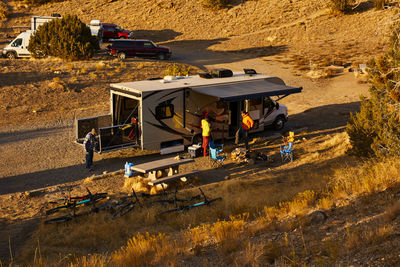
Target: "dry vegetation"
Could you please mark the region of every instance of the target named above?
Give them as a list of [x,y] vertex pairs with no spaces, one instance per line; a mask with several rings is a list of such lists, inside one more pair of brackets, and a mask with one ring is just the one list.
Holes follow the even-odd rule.
[[[239,266],[248,265],[255,266],[266,263],[280,265],[308,263],[328,265],[341,262],[350,263],[355,259],[361,264],[369,262],[379,263],[381,257],[387,257],[387,253],[397,239],[393,239],[398,227],[399,206],[396,196],[399,189],[400,166],[398,161],[391,159],[381,162],[360,163],[345,155],[348,145],[347,136],[343,133],[327,136],[302,139],[308,135],[299,135],[296,147],[297,159],[292,163],[280,166],[279,162],[271,163],[271,171],[253,171],[251,178],[244,173],[231,173],[232,180],[204,186],[203,190],[211,197],[222,196],[223,200],[211,206],[159,218],[156,214],[167,207],[152,205],[139,208],[123,217],[111,220],[107,213],[94,214],[71,223],[53,226],[41,225],[30,242],[26,244],[24,252],[18,261],[49,265],[98,266],[187,265],[229,265],[232,261]],[[255,144],[256,149],[271,151],[271,158],[278,161],[279,155],[275,154],[279,143]],[[180,192],[185,196],[197,194],[197,189],[193,188]],[[397,257],[388,257],[386,262],[398,262]],[[374,258],[369,258],[372,250]]]
[[[123,62],[109,58],[98,58],[91,61],[84,61],[67,63],[56,59],[26,60],[9,61],[0,59],[0,77],[2,84],[0,95],[0,124],[18,124],[22,122],[52,120],[56,118],[64,117],[66,113],[72,118],[82,112],[86,114],[97,112],[107,112],[109,97],[109,84],[115,82],[142,80],[151,77],[162,77],[169,63],[165,62],[158,62],[142,60],[128,60]],[[8,119],[13,116],[12,122]]]
[[[209,197],[221,196],[223,201],[184,213],[157,218],[156,214],[162,210],[163,206],[145,206],[113,221],[107,213],[94,214],[71,223],[54,226],[41,224],[12,263],[29,264],[36,266],[140,266],[148,265],[197,266],[231,265],[244,266],[274,265],[281,266],[313,265],[318,266],[345,265],[399,265],[400,259],[392,249],[398,247],[400,205],[398,201],[400,165],[397,159],[388,159],[378,162],[361,162],[347,155],[348,139],[344,132],[326,135],[323,131],[298,136],[295,162],[282,165],[277,154],[279,144],[275,142],[253,145],[258,150],[268,152],[273,160],[268,167],[246,167],[228,161],[223,169],[232,179],[202,187]],[[40,7],[14,6],[15,10],[23,11],[27,16],[12,19],[2,25],[27,24],[30,14],[43,15],[73,11],[86,22],[96,18],[134,30],[138,38],[144,37],[178,46],[186,43],[189,47],[271,58],[295,66],[298,70],[320,72],[319,76],[334,76],[325,66],[350,64],[356,66],[372,56],[379,54],[387,48],[386,39],[394,8],[375,11],[369,1],[357,1],[360,5],[348,15],[332,13],[324,1],[313,0],[301,1],[240,1],[226,9],[209,11],[199,1],[165,0],[139,2],[126,0],[96,2],[79,0],[53,3]],[[186,75],[189,66],[134,59],[122,62],[100,57],[90,61],[67,63],[52,59],[36,60],[0,61],[0,125],[6,125],[76,117],[78,113],[90,114],[108,110],[108,83],[139,80],[171,74]],[[0,226],[40,217],[48,197],[37,199],[14,195],[2,195],[0,203],[2,212]],[[130,191],[123,187],[122,176],[108,178],[113,185],[111,189],[99,181],[85,180],[85,186],[95,185],[114,194]],[[196,167],[209,171],[210,167],[198,158]],[[135,6],[136,15],[121,11],[127,6]],[[188,188],[181,193],[187,195],[197,194],[196,188]],[[392,97],[399,98],[394,91]]]

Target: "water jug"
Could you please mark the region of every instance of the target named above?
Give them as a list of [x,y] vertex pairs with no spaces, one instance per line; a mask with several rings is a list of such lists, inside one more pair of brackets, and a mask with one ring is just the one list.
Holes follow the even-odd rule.
[[131,167],[135,165],[132,163],[130,163],[126,162],[125,167],[125,175],[127,176],[131,176],[133,175],[133,171],[132,171]]

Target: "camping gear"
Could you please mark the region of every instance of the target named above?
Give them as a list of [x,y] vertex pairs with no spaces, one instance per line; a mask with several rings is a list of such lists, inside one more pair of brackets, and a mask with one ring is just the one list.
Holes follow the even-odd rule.
[[194,158],[198,157],[202,155],[202,147],[199,145],[194,144],[194,145],[188,147],[188,153],[192,156],[190,157]]

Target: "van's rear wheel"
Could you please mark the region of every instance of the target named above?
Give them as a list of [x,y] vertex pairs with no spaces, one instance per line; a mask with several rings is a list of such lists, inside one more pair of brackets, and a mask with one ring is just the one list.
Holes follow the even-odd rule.
[[284,128],[285,120],[283,116],[278,116],[275,120],[273,124],[274,129],[276,130],[280,130]]
[[16,53],[11,51],[6,53],[6,57],[11,60],[13,60],[17,58]]
[[120,52],[119,54],[118,52],[118,57],[121,61],[122,60],[126,59],[126,54],[124,52]]

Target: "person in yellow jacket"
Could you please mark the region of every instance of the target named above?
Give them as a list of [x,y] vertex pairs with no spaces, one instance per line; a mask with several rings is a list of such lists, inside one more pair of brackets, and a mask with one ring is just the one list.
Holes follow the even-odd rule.
[[248,137],[249,130],[254,126],[254,122],[253,120],[248,113],[249,112],[242,111],[241,115],[242,117],[242,122],[241,126],[236,133],[236,137],[235,142],[236,146],[239,142],[240,133],[241,134],[242,134],[245,144],[246,150],[249,150]]
[[211,125],[210,127],[209,118],[207,114],[201,121],[201,124],[203,141],[202,145],[203,149],[203,155],[204,157],[207,156],[207,152],[208,146],[210,139]]

